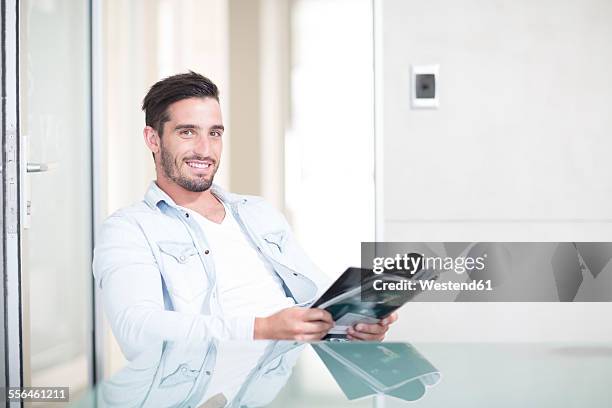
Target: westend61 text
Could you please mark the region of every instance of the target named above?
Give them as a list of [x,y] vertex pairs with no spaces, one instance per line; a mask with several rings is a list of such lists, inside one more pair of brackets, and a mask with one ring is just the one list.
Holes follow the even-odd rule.
[[415,281],[405,279],[407,280],[404,280],[392,282],[386,282],[382,280],[375,280],[373,283],[374,290],[380,291],[387,290],[391,291],[396,290],[416,290],[457,291],[489,291],[493,290],[491,280],[476,280],[469,282],[438,282],[429,280],[423,281],[419,280]]

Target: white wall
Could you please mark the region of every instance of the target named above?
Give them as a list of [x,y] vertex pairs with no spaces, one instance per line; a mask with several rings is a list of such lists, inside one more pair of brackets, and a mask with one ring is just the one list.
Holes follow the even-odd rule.
[[[384,175],[381,200],[382,237],[387,241],[612,241],[612,168],[609,157],[612,146],[612,46],[612,3],[605,0],[567,1],[526,1],[376,0],[378,63],[382,70],[377,85],[380,91],[377,102],[382,110],[379,126],[383,158],[376,163]],[[391,337],[418,340],[506,340],[510,341],[549,340],[612,340],[611,304],[477,303],[415,303],[405,307],[400,325]],[[410,64],[440,64],[439,94],[441,106],[436,110],[411,110],[410,105]]]

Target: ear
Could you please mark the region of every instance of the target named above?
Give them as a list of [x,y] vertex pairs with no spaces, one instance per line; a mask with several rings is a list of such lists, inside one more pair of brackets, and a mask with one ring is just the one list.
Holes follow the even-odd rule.
[[160,144],[161,142],[157,132],[150,126],[146,126],[143,130],[143,135],[145,143],[150,150],[156,155],[160,150]]

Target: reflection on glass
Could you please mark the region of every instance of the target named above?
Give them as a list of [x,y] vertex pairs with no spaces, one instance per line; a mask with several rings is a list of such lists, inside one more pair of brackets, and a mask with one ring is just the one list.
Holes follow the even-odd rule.
[[313,347],[349,400],[380,394],[387,394],[406,401],[415,401],[424,396],[428,386],[436,385],[440,379],[440,372],[412,346],[406,343],[321,342],[313,345]]
[[[198,343],[180,343],[166,342],[157,344],[142,352],[124,368],[75,405],[81,407],[95,404],[104,407],[140,406],[145,407],[175,406],[208,407],[259,407],[278,403],[275,399],[286,386],[296,363],[308,345],[304,343],[285,341],[220,342],[212,340]],[[342,390],[348,400],[369,396],[387,394],[405,401],[413,401],[422,397],[428,387],[436,384],[440,377],[438,372],[414,347],[407,343],[329,342],[310,343]],[[314,395],[303,395],[304,402],[313,401]],[[320,378],[310,378],[306,381],[316,381]]]

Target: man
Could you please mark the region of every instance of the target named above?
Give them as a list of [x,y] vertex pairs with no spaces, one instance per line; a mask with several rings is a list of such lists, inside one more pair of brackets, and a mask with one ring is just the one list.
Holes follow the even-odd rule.
[[[142,102],[145,115],[144,142],[153,154],[157,180],[151,183],[143,201],[114,213],[104,222],[94,254],[94,274],[103,294],[104,305],[113,331],[126,357],[133,356],[149,344],[167,340],[175,341],[211,338],[221,340],[272,339],[317,340],[323,337],[333,325],[330,314],[324,310],[299,307],[311,303],[328,285],[329,279],[319,271],[300,248],[283,216],[260,198],[229,193],[212,183],[220,164],[224,129],[216,84],[201,75],[191,72],[169,77],[152,86]],[[397,315],[392,315],[385,323],[360,325],[348,331],[349,338],[361,340],[381,340]]]

